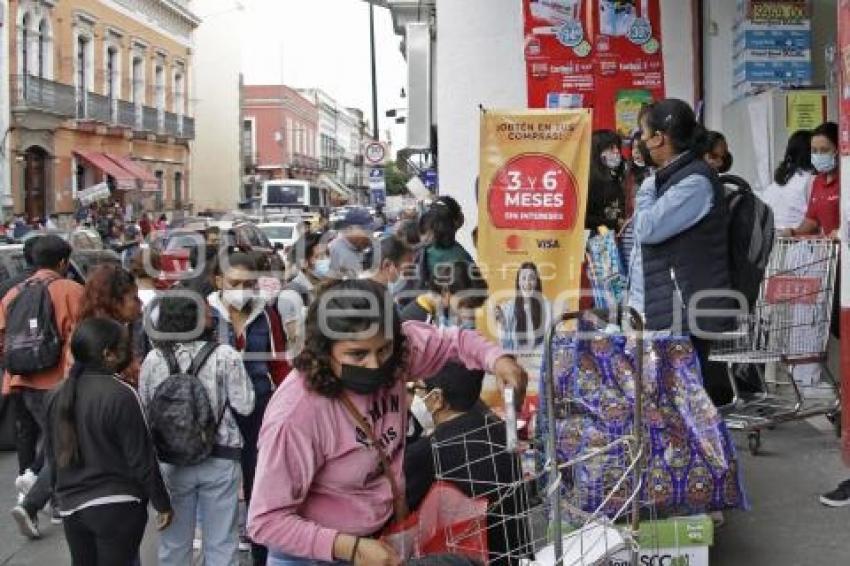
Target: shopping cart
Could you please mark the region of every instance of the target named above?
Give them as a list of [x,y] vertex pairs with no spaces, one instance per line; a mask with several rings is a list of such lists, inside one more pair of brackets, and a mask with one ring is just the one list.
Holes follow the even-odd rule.
[[[834,298],[839,242],[834,239],[819,238],[778,238],[769,262],[758,300],[750,314],[740,317],[738,328],[713,346],[709,360],[727,363],[734,394],[734,401],[724,409],[728,428],[748,432],[748,448],[753,455],[758,454],[761,444],[761,431],[781,423],[809,418],[816,415],[826,415],[833,423],[838,423],[839,398],[838,383],[827,366],[827,350]],[[810,364],[817,364],[835,393],[834,401],[807,401],[793,375],[794,369]],[[750,364],[756,367],[764,392],[743,400],[733,374],[733,364]],[[791,379],[778,379],[774,385],[777,391],[771,395],[765,376],[765,363],[787,367]],[[790,386],[794,395],[789,399],[778,394],[780,386]]]
[[[568,461],[558,460],[556,446],[556,412],[571,411],[556,400],[553,365],[550,360],[546,373],[547,431],[544,445],[518,440],[512,390],[505,390],[505,420],[489,415],[479,428],[450,438],[432,440],[436,481],[456,485],[470,498],[487,500],[486,512],[479,521],[469,521],[466,528],[446,531],[446,547],[450,552],[467,556],[489,564],[508,565],[572,566],[617,563],[636,563],[640,507],[638,499],[641,483],[642,427],[636,426],[633,433],[599,443]],[[603,460],[610,463],[616,460],[616,474],[606,474],[606,495],[591,509],[571,498],[572,489],[579,480],[579,471],[598,464]],[[551,344],[559,326],[577,322],[585,313],[566,314],[548,331],[547,352],[551,361]],[[637,313],[629,313],[633,328],[643,329]],[[635,404],[635,423],[641,420],[641,402]],[[641,388],[640,367],[635,374],[636,388]],[[482,539],[486,542],[482,556]]]

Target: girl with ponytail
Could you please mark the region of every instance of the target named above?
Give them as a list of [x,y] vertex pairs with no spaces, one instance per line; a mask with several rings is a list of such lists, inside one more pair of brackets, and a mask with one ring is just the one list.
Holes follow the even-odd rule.
[[54,493],[74,565],[103,564],[130,564],[137,554],[147,520],[148,501],[159,512],[158,527],[163,529],[171,522],[171,504],[160,473],[152,441],[135,391],[119,379],[119,374],[130,363],[131,351],[128,328],[118,322],[105,318],[89,318],[80,323],[71,339],[70,347],[75,361],[67,378],[47,402],[46,454],[54,476]]

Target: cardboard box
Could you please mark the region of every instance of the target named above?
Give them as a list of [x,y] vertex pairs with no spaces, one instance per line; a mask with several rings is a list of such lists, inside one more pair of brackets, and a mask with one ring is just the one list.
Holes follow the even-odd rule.
[[[705,514],[696,516],[662,520],[641,522],[639,538],[639,566],[709,566],[709,548],[713,543],[714,526],[711,518]],[[607,566],[630,566],[630,551],[622,551],[607,561]]]
[[811,62],[791,61],[750,61],[745,60],[736,63],[733,84],[736,88],[743,83],[767,83],[779,85],[810,85],[813,77],[813,68]]
[[736,54],[744,50],[780,49],[803,50],[810,50],[812,46],[812,34],[810,30],[787,29],[758,29],[740,30],[734,37],[734,50]]
[[746,49],[735,52],[734,63],[736,65],[746,62],[762,62],[785,61],[811,63],[811,51],[807,49],[781,48],[761,48],[757,49]]

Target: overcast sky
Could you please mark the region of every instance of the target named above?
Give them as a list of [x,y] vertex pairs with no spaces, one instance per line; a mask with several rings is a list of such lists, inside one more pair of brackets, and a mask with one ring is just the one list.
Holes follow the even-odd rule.
[[[241,0],[244,6],[242,39],[243,69],[246,84],[284,84],[295,87],[319,87],[335,98],[343,105],[362,109],[371,122],[371,94],[368,4],[361,0]],[[385,110],[405,106],[405,101],[400,98],[400,91],[406,84],[406,64],[399,48],[401,38],[394,34],[389,10],[376,7],[375,18],[378,77],[379,121],[382,139],[386,129],[391,126],[394,150],[405,146],[405,130],[386,117]],[[251,56],[263,52],[263,57]]]

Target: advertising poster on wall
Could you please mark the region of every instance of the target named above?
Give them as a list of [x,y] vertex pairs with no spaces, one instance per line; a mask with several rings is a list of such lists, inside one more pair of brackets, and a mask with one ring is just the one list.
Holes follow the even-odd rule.
[[[502,112],[489,110],[482,115],[479,190],[479,229],[478,243],[479,265],[490,286],[486,323],[478,326],[514,354],[530,375],[527,409],[530,413],[536,408],[536,391],[543,351],[543,341],[554,314],[577,308],[580,283],[580,267],[584,254],[584,220],[589,172],[592,111],[579,109],[555,111],[529,110]],[[484,399],[493,406],[501,403],[501,393],[491,381],[485,386]]]
[[637,113],[643,104],[664,97],[664,85],[659,0],[524,0],[525,43],[528,89],[528,103],[530,108],[592,108],[594,112],[594,128],[616,129],[625,136],[637,127]]

